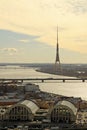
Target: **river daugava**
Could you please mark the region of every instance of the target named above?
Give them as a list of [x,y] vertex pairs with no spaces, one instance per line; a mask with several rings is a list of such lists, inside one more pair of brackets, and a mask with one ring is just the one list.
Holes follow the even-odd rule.
[[[62,81],[55,82],[47,81],[43,83],[42,82],[38,82],[34,84],[38,84],[41,90],[44,91],[53,93],[66,96],[80,97],[85,100],[87,100],[87,82],[77,81],[67,81],[63,83]],[[7,79],[5,78],[17,78],[15,79],[20,78],[64,78],[62,77],[67,78],[64,76],[58,76],[50,74],[43,73],[35,71],[35,68],[23,68],[17,67],[13,68],[12,66],[12,68],[6,67],[7,68],[0,67],[0,76],[1,80],[3,78]]]

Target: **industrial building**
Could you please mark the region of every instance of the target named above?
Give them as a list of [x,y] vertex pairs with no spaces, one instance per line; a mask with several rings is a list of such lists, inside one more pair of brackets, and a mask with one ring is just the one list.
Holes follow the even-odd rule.
[[6,110],[2,109],[3,110],[5,111],[2,113],[0,113],[1,117],[0,119],[2,120],[17,121],[25,121],[29,120],[32,121],[34,117],[34,115],[39,108],[37,104],[32,101],[28,100],[23,100],[25,101],[22,101],[16,104],[11,106],[7,109],[4,109]]
[[35,92],[40,91],[39,86],[35,84],[29,83],[25,84],[24,85],[25,92]]
[[65,100],[61,101],[60,101],[50,108],[48,109],[50,110],[43,109],[43,112],[39,107],[34,101],[28,100],[24,100],[22,101],[21,101],[16,104],[12,105],[7,108],[4,109],[4,108],[1,109],[0,116],[0,120],[18,121],[33,121],[35,119],[37,120],[44,119],[48,118],[52,123],[72,123],[76,121],[77,108],[70,102]]
[[35,112],[40,108],[36,105],[37,104],[32,101],[28,100],[23,100],[25,101],[22,101],[13,106],[9,108],[8,112],[8,116],[9,120],[15,120],[22,121],[25,120],[23,121],[31,120],[29,121],[33,120]]
[[56,123],[72,123],[76,121],[77,108],[70,102],[68,101],[63,100],[65,101],[60,101],[50,110],[49,115],[49,116],[51,120],[51,122]]

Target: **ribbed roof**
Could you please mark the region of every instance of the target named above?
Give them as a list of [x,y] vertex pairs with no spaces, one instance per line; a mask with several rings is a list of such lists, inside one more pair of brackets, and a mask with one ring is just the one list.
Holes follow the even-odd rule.
[[32,101],[30,100],[25,100],[23,101],[18,103],[18,104],[23,105],[30,109],[32,113],[34,113],[40,108],[36,105],[37,104]]
[[55,107],[62,105],[69,108],[70,109],[71,109],[75,116],[77,112],[77,108],[74,106],[75,105],[68,101],[63,100],[65,101],[59,101],[56,105]]

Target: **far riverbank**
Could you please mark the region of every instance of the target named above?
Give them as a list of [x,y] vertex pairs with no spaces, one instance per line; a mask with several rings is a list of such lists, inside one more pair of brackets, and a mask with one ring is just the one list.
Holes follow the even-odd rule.
[[41,72],[50,74],[59,75],[71,77],[83,78],[87,78],[87,65],[74,65],[76,64],[72,65],[69,64],[63,65],[62,64],[60,69],[57,65],[56,67],[55,64],[53,65],[48,66],[50,65],[46,66],[44,66],[37,69],[36,70],[37,72]]

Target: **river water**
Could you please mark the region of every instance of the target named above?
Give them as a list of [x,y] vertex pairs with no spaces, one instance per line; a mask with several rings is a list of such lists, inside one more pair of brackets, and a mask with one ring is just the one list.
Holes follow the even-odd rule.
[[[38,84],[41,90],[43,91],[50,92],[66,96],[68,96],[81,97],[82,99],[87,100],[87,82],[84,82],[84,83],[81,81],[67,81],[64,83],[60,81],[56,82],[47,81],[43,83],[39,82],[35,83]],[[22,68],[18,67],[14,68],[5,67],[7,68],[0,67],[0,78],[65,78],[63,77],[67,78],[64,76],[58,76],[50,74],[49,74],[38,72],[35,71],[35,68]]]

